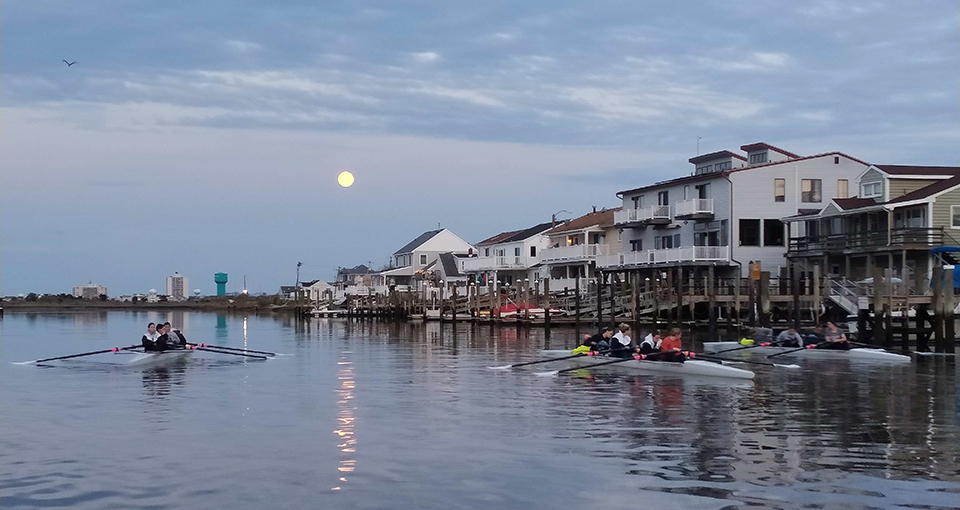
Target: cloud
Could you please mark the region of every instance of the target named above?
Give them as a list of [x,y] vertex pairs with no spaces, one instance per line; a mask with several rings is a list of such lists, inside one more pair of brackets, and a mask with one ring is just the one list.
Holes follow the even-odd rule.
[[440,58],[440,55],[435,52],[430,51],[426,52],[412,53],[411,58],[416,62],[423,64],[432,63],[436,61]]
[[788,54],[772,52],[754,52],[744,57],[727,59],[707,58],[699,58],[695,60],[703,67],[718,71],[770,72],[780,71],[788,67],[792,60]]
[[222,43],[224,47],[230,51],[238,53],[249,53],[263,50],[263,45],[254,42],[239,40],[227,40]]

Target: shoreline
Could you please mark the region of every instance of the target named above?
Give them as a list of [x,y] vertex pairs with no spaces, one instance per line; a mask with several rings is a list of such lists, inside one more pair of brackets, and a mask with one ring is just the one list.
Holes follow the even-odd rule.
[[287,313],[297,313],[298,307],[294,304],[281,304],[253,299],[229,303],[225,301],[198,301],[143,303],[101,301],[63,302],[47,302],[37,301],[33,302],[19,301],[2,302],[2,310],[13,313],[19,312],[68,311],[170,311],[174,310],[195,311],[223,311],[227,312],[244,311]]

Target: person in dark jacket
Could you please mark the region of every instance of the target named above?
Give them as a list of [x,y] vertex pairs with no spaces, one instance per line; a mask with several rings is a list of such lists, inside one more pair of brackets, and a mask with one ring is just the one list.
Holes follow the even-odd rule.
[[145,351],[153,351],[158,350],[156,343],[161,334],[157,332],[156,323],[150,322],[147,327],[147,333],[143,335],[141,340],[142,344]]

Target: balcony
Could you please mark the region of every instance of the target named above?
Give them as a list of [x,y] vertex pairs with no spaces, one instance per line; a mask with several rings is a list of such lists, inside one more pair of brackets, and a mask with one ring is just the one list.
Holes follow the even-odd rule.
[[729,246],[692,246],[678,248],[616,253],[597,257],[597,266],[603,268],[633,267],[685,263],[708,262],[729,262],[730,258]]
[[626,209],[614,212],[614,224],[620,226],[639,226],[668,224],[672,221],[669,206],[649,206],[645,207],[632,209]]
[[504,256],[502,257],[485,257],[467,258],[462,261],[464,273],[494,270],[523,269],[527,267],[524,257],[516,256]]
[[868,231],[817,236],[794,237],[790,239],[788,253],[792,255],[798,254],[847,253],[865,251],[879,251],[887,249],[927,249],[943,245],[944,235],[942,226],[931,228],[901,228],[878,231]]
[[591,244],[582,245],[563,246],[544,249],[541,253],[540,260],[545,263],[571,262],[580,261],[592,261],[599,255],[607,255],[609,252],[609,247],[605,245]]
[[701,199],[697,198],[683,201],[676,204],[674,217],[679,220],[699,220],[712,219],[714,215],[714,203],[713,199]]

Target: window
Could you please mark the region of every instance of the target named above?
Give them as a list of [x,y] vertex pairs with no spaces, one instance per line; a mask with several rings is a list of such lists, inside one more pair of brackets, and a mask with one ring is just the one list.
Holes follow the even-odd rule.
[[701,174],[710,172],[712,169],[712,165],[705,165],[696,168],[696,174]]
[[515,257],[519,257],[521,254],[521,248],[519,247],[515,247],[514,254]]
[[805,203],[822,202],[822,179],[803,179],[801,182],[801,201]]
[[785,178],[775,178],[775,202],[785,202]]
[[834,164],[839,164],[839,156],[835,156],[834,159]]
[[681,245],[681,239],[680,234],[675,234],[673,237],[673,247],[678,249]]
[[759,164],[767,162],[767,152],[762,152],[760,153],[750,154],[749,159],[749,164]]
[[630,243],[631,251],[638,252],[638,251],[642,251],[642,239],[635,239],[630,241]]
[[960,229],[960,206],[955,205],[951,205],[950,211],[951,221],[951,229]]
[[689,198],[689,185],[685,185],[683,188],[683,200],[688,200]]
[[739,246],[760,246],[760,219],[741,219],[739,222]]
[[697,198],[702,199],[706,199],[710,198],[709,189],[709,183],[696,186],[697,194]]
[[847,179],[838,179],[838,185],[837,198],[848,198],[849,194],[848,193],[849,183]]
[[906,217],[906,221],[905,226],[908,228],[919,228],[926,227],[926,207],[921,207],[917,208],[909,209],[905,211]]
[[490,255],[490,248],[485,248],[484,251],[484,255],[485,257],[489,257]]
[[865,198],[874,197],[878,197],[882,195],[882,182],[874,182],[870,183],[864,183],[862,186],[863,190],[861,195]]
[[664,206],[669,205],[669,191],[660,191],[662,192],[658,192],[658,206]]
[[427,255],[425,254],[421,254],[420,257],[420,264],[423,265],[427,264]]
[[732,168],[732,163],[729,161],[725,161],[727,162],[717,163],[714,166],[714,171],[719,171],[728,170]]
[[763,223],[764,232],[763,241],[763,246],[784,246],[784,225],[782,221],[774,219],[765,219]]
[[530,257],[536,257],[537,250],[536,246],[530,246]]

